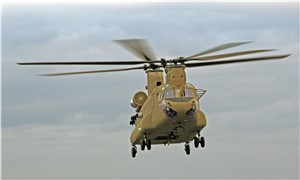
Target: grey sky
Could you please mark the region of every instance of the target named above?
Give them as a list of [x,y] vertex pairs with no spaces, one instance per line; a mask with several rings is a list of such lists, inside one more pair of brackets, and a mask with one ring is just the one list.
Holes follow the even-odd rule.
[[[198,178],[299,178],[299,12],[298,3],[147,3],[103,4],[64,4],[4,5],[2,17],[2,178],[170,178],[175,179]],[[42,67],[16,66],[17,61],[70,60],[136,60],[136,58],[111,41],[126,38],[144,38],[149,40],[158,58],[170,58],[190,55],[223,43],[243,41],[255,42],[225,52],[254,49],[275,48],[281,51],[264,54],[281,54],[292,53],[290,57],[279,61],[247,63],[187,69],[188,81],[208,91],[201,101],[201,106],[207,117],[208,124],[202,134],[207,139],[207,147],[203,149],[191,149],[191,156],[185,155],[183,144],[167,146],[154,146],[150,152],[138,152],[136,160],[131,158],[129,136],[133,128],[129,124],[130,117],[135,112],[130,106],[130,101],[135,91],[144,90],[146,75],[141,71],[60,77],[40,77],[35,74],[93,69],[103,69],[112,67]]]

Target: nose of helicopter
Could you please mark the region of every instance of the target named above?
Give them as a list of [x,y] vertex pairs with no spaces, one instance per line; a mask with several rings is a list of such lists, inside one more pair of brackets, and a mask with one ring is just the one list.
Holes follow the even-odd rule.
[[193,116],[195,112],[196,108],[196,100],[193,98],[174,98],[171,100],[166,100],[164,104],[165,104],[165,111],[167,115],[168,116],[172,118],[176,117],[180,118],[184,118]]

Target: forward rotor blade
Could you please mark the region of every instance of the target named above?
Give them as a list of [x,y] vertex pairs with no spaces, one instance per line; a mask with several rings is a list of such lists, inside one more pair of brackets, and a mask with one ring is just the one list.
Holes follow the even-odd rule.
[[115,42],[122,46],[122,47],[126,49],[132,53],[139,58],[142,59],[149,61],[152,61],[157,59],[150,45],[147,40],[141,39],[126,39],[124,40],[115,40]]
[[135,70],[143,69],[146,67],[142,66],[140,67],[126,68],[116,69],[102,70],[86,71],[73,72],[59,73],[43,74],[39,75],[42,76],[58,76],[71,75],[84,74],[97,73],[114,72],[126,71]]
[[219,51],[226,49],[227,49],[238,46],[249,43],[252,43],[250,42],[234,42],[236,43],[231,43],[223,44],[207,50],[193,55],[185,58],[183,59],[187,60],[192,58],[195,57],[207,54]]
[[[16,64],[21,65],[135,65],[140,64],[149,63],[149,61],[87,61],[83,61],[81,62],[19,62]],[[160,61],[152,61],[155,63],[160,63]]]
[[185,64],[186,67],[192,67],[207,66],[214,65],[227,64],[234,63],[247,62],[254,61],[269,60],[280,59],[285,58],[291,55],[292,54],[288,54],[284,55],[278,55],[272,56],[256,57],[250,58],[234,59],[228,60],[210,61],[195,63],[193,63]]
[[245,51],[230,53],[226,54],[222,54],[210,56],[201,57],[197,58],[193,58],[185,61],[196,60],[209,60],[220,59],[229,57],[245,55],[250,54],[265,52],[271,51],[275,51],[275,49],[264,49],[260,50],[255,50]]

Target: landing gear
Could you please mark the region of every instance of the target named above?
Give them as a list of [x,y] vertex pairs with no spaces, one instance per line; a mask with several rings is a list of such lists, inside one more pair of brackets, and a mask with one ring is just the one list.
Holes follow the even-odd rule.
[[200,132],[198,132],[198,138],[197,136],[195,137],[194,138],[194,144],[195,148],[198,148],[199,147],[199,143],[203,149],[205,146],[205,139],[202,135],[200,138]]
[[[198,135],[194,137],[194,144],[195,148],[198,148],[199,147],[199,143],[203,149],[205,146],[205,139],[202,135],[201,137],[199,132],[198,131]],[[189,143],[188,141],[185,145],[185,151],[188,156],[190,153],[190,147],[188,143]]]
[[133,158],[135,158],[137,151],[137,149],[135,145],[133,145],[131,149],[131,154]]
[[190,147],[188,143],[186,143],[185,146],[185,151],[188,156],[190,153]]
[[146,146],[147,148],[147,150],[151,150],[151,140],[149,139],[143,139],[141,142],[141,150],[144,151],[145,149]]

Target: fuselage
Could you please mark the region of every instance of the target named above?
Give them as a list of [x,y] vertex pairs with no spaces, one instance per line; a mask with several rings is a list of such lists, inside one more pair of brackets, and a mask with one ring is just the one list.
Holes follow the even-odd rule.
[[150,94],[138,113],[137,119],[135,123],[135,128],[131,135],[130,140],[132,145],[139,144],[145,138],[150,139],[152,144],[166,144],[188,142],[192,140],[206,125],[206,119],[204,113],[200,110],[199,101],[200,98],[192,84],[183,84],[175,87],[168,84],[164,84],[152,90],[152,93]]

